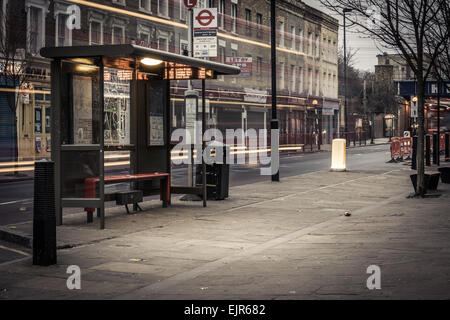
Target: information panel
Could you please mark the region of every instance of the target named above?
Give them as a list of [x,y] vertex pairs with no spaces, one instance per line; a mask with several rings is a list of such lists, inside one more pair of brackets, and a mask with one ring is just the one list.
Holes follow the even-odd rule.
[[132,76],[131,71],[125,70],[121,70],[110,68],[104,68],[104,141],[105,145],[130,145],[130,88]]

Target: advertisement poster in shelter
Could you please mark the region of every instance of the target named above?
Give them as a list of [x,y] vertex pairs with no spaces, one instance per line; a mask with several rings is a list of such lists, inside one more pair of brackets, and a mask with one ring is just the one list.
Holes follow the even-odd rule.
[[73,130],[74,144],[92,144],[92,83],[92,79],[89,77],[74,75],[73,78]]

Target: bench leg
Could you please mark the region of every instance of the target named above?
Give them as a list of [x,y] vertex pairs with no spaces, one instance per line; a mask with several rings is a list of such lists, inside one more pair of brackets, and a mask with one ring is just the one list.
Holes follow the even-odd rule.
[[87,211],[87,223],[92,223],[93,221],[93,212],[91,211]]
[[160,197],[163,203],[162,206],[163,208],[167,208],[170,201],[170,184],[169,179],[167,176],[165,179],[161,179],[160,182]]
[[129,209],[127,204],[125,204],[125,209],[126,207],[127,214],[130,214]]
[[139,204],[135,203],[133,205],[133,211],[136,212],[137,211],[139,206],[137,205]]

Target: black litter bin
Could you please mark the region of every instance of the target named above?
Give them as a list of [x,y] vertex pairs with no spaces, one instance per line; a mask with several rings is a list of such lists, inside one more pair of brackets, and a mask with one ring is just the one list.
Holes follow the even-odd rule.
[[[207,195],[207,200],[223,200],[229,197],[229,165],[226,160],[228,157],[230,150],[229,146],[222,143],[216,142],[212,142],[208,147],[215,151],[220,148],[222,149],[223,159],[219,159],[217,152],[212,162],[206,164],[206,173]],[[196,171],[196,184],[201,186],[202,182],[202,166],[197,164]]]

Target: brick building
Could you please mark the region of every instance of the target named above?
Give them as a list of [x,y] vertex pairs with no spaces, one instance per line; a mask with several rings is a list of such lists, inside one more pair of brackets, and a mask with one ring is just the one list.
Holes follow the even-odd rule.
[[[8,13],[8,8],[12,3],[21,7],[23,15],[17,17],[17,25],[27,35],[24,47],[28,63],[28,85],[33,90],[22,93],[17,116],[19,147],[19,159],[31,159],[49,156],[50,136],[50,95],[49,62],[39,56],[39,49],[45,46],[65,46],[131,43],[182,54],[188,49],[187,11],[182,0],[0,0],[3,9],[1,19]],[[338,68],[337,64],[338,38],[338,21],[327,15],[297,0],[279,0],[277,4],[277,31],[278,116],[280,120],[280,144],[299,145],[306,144],[329,143],[336,130],[339,107],[338,98]],[[198,0],[197,7],[218,7],[218,57],[209,59],[225,63],[235,64],[245,61],[248,67],[238,77],[207,81],[206,110],[219,128],[269,128],[271,103],[270,86],[270,0]],[[174,128],[185,126],[184,93],[187,87],[187,81],[171,81],[172,124]],[[67,18],[76,25],[73,30],[67,27]],[[200,88],[200,81],[193,81],[194,88]],[[80,18],[78,27],[73,19],[74,15]]]

